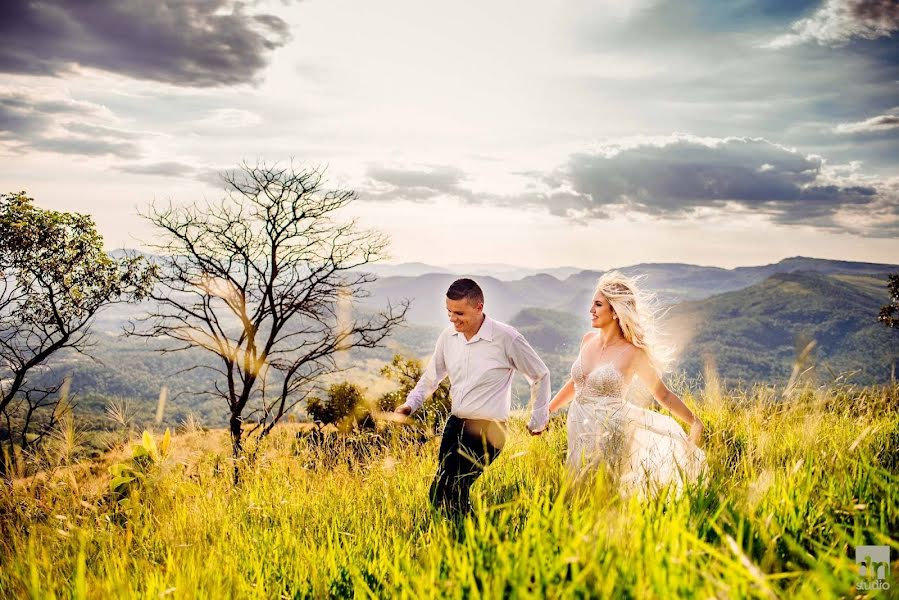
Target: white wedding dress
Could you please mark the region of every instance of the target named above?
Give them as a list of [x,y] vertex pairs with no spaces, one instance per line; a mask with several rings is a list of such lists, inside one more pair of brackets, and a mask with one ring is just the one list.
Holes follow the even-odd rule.
[[640,407],[624,400],[626,389],[622,375],[612,363],[603,363],[596,366],[590,374],[583,373],[580,353],[570,369],[576,396],[569,409],[567,418],[568,448],[567,465],[571,476],[578,481],[590,476],[603,462],[615,479],[623,495],[634,493],[642,497],[647,492],[654,493],[662,486],[670,484],[680,492],[685,481],[694,481],[705,465],[705,453],[688,439],[684,431],[672,417]]

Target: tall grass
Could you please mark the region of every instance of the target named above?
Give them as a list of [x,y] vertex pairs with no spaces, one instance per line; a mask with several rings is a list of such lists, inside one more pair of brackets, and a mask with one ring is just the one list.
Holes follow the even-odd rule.
[[241,487],[233,488],[224,433],[193,430],[172,439],[172,452],[122,506],[109,493],[105,469],[19,482],[4,491],[0,506],[0,595],[7,597],[189,597],[308,598],[333,597],[629,597],[633,598],[836,597],[857,595],[854,545],[891,545],[894,560],[899,553],[899,458],[899,385],[879,388],[795,390],[787,400],[763,389],[728,396],[712,389],[704,398],[685,397],[707,423],[709,476],[679,496],[660,495],[648,500],[620,497],[602,475],[587,489],[567,491],[564,473],[565,431],[559,419],[543,437],[530,438],[520,422],[503,452],[475,487],[476,513],[458,527],[432,515],[425,499],[435,466],[437,439],[420,446],[395,434],[384,444],[325,449],[295,440],[288,426],[276,431],[243,474]]

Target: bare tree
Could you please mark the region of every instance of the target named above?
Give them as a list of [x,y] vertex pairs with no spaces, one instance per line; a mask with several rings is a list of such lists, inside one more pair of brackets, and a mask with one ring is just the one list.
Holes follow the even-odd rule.
[[[164,353],[201,347],[213,354],[213,364],[190,368],[211,368],[219,375],[213,393],[227,403],[233,454],[240,457],[244,435],[266,435],[283,416],[306,398],[319,375],[337,370],[336,356],[343,350],[377,347],[405,317],[407,301],[363,318],[350,316],[350,304],[369,295],[365,286],[376,279],[359,268],[383,257],[388,240],[377,232],[359,229],[355,221],[339,221],[337,213],[356,198],[353,191],[326,190],[321,169],[245,164],[224,176],[227,194],[223,201],[185,207],[152,207],[146,217],[157,227],[162,239],[152,247],[162,255],[160,284],[151,295],[158,307],[142,321],[147,327],[134,327],[133,335],[164,336],[178,342]],[[244,422],[252,418],[257,422],[245,433]]]
[[41,209],[23,192],[0,195],[0,409],[5,427],[0,440],[4,441],[4,459],[0,463],[3,475],[17,462],[17,448],[25,450],[42,440],[55,422],[60,384],[34,385],[28,380],[57,352],[66,349],[84,353],[90,347],[89,328],[95,315],[105,306],[118,302],[141,300],[151,287],[156,269],[142,258],[128,257],[116,260],[104,253],[102,240],[89,216]]

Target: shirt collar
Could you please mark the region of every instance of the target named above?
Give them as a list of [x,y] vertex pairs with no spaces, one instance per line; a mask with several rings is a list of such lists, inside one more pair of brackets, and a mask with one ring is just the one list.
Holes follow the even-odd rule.
[[[488,341],[493,341],[494,331],[494,321],[484,313],[484,319],[479,330],[475,334],[467,343],[473,343],[481,339]],[[453,335],[462,335],[462,333],[454,330]]]

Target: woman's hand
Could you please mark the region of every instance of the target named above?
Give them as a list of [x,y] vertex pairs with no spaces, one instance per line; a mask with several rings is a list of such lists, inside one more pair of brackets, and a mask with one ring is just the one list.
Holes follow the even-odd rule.
[[702,437],[704,430],[704,425],[698,418],[694,416],[690,427],[690,431],[688,436],[691,442],[698,447],[702,447]]

